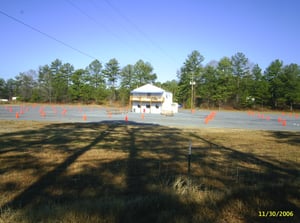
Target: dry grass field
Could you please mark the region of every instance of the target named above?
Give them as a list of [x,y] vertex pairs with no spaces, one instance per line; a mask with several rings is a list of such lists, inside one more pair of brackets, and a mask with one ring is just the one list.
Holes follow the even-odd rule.
[[[300,222],[300,132],[282,132],[218,129],[188,129],[170,128],[157,125],[108,121],[96,123],[50,123],[49,122],[19,121],[0,121],[0,222],[18,222],[23,223],[38,222],[183,222],[223,223],[228,222],[242,223],[249,222]],[[188,175],[187,153],[190,141],[192,145],[191,170]],[[278,217],[262,217],[258,215],[274,214]]]

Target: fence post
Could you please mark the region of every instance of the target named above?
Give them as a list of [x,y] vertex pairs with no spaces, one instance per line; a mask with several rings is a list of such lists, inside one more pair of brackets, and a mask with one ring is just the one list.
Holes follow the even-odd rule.
[[192,145],[191,140],[189,145],[188,152],[188,176],[190,176],[191,166],[191,155]]
[[191,170],[191,159],[192,147],[192,143],[190,140],[188,151],[188,183],[187,181],[188,185],[188,191],[190,190],[191,184],[190,174]]

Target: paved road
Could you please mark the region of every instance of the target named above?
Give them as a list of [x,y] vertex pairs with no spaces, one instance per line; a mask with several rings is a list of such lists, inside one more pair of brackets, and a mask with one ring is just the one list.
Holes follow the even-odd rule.
[[[58,122],[92,122],[109,121],[124,122],[127,114],[128,121],[140,123],[148,123],[174,127],[205,128],[234,128],[260,130],[300,131],[300,117],[299,113],[297,114],[268,113],[248,112],[216,111],[214,118],[205,123],[206,118],[212,112],[205,110],[196,111],[193,115],[190,111],[184,110],[180,110],[179,113],[172,116],[165,116],[153,114],[145,114],[144,117],[140,114],[132,113],[133,112],[126,113],[117,109],[108,109],[95,106],[69,106],[57,105],[53,106],[47,105],[24,106],[16,105],[0,105],[0,120],[28,120]],[[16,118],[16,113],[18,112],[19,116],[20,117]],[[83,120],[85,116],[87,120]]]

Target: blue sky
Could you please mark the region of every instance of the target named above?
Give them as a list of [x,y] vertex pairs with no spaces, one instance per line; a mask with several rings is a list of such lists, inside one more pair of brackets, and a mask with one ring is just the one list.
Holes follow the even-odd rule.
[[300,30],[299,26],[300,16],[300,2],[295,0],[162,0],[26,0],[0,0],[0,11],[9,15],[85,53],[80,53],[33,30],[0,13],[0,25],[1,29],[0,44],[0,77],[5,79],[13,78],[21,72],[25,72],[31,69],[37,69],[41,65],[49,64],[57,58],[66,63],[71,63],[76,69],[84,68],[96,58],[104,65],[110,58],[116,58],[119,62],[121,67],[134,63],[140,59],[151,63],[159,81],[163,82],[169,80],[176,79],[176,73],[183,64],[188,55],[194,50],[198,50],[205,58],[204,65],[213,60],[219,60],[225,56],[230,57],[238,52],[243,52],[252,63],[258,63],[263,70],[275,59],[283,60],[284,64],[295,63],[300,64]]

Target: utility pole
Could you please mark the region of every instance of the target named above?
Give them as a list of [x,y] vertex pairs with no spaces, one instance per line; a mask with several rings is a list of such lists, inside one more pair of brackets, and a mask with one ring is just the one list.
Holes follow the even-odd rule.
[[194,79],[194,75],[192,73],[191,82],[190,80],[191,90],[191,110],[193,113],[194,99],[194,87],[195,83]]
[[49,81],[48,79],[49,83],[49,100],[51,105],[52,101],[52,77],[53,73],[52,69],[49,73],[48,71],[48,75]]
[[53,82],[52,84],[53,78],[57,73],[58,72],[56,68],[52,67],[49,69],[51,70],[50,73],[50,81],[49,79],[50,85],[50,105],[52,102],[52,89],[53,91],[52,86]]

